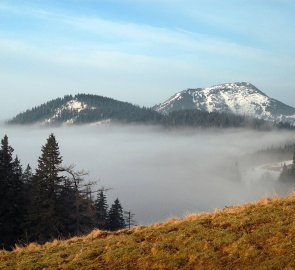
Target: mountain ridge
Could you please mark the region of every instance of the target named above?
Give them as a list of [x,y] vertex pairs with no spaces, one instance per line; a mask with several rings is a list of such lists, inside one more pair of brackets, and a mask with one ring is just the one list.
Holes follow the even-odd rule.
[[237,82],[233,83],[228,83],[220,84],[205,88],[191,88],[178,92],[162,103],[154,106],[153,109],[163,114],[167,114],[173,111],[181,110],[194,109],[210,112],[223,112],[250,116],[269,121],[284,122],[295,124],[295,108],[285,104],[275,99],[271,98],[252,84],[247,82]]
[[178,127],[184,126],[191,127],[216,127],[220,128],[233,127],[248,127],[256,129],[283,128],[295,128],[295,109],[276,100],[270,98],[253,85],[249,83],[227,83],[229,84],[218,85],[207,88],[187,89],[177,93],[165,102],[150,108],[142,107],[103,96],[87,94],[67,95],[62,98],[57,98],[42,104],[17,115],[5,123],[10,124],[19,124],[26,125],[30,124],[49,125],[74,125],[89,124],[94,125],[116,123],[129,123],[150,124],[163,126]]

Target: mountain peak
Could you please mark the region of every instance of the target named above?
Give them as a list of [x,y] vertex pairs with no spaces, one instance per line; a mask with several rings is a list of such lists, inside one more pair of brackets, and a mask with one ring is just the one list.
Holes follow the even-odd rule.
[[264,93],[252,84],[248,82],[234,82],[232,83],[226,83],[204,88],[188,89],[177,93],[161,104],[154,106],[155,110],[164,114],[167,114],[173,111],[192,109],[196,109],[209,112],[222,112],[245,115],[271,121],[282,121],[295,123],[295,109],[276,100],[270,98]]

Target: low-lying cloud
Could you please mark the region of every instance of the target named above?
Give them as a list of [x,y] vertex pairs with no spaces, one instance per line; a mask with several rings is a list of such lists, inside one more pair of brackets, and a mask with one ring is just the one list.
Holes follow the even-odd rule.
[[294,132],[260,132],[236,129],[218,130],[167,130],[155,127],[137,126],[112,126],[88,126],[53,128],[23,127],[1,127],[1,136],[7,133],[11,143],[23,164],[29,163],[35,167],[42,146],[51,132],[56,135],[64,161],[64,165],[75,163],[78,169],[84,169],[90,172],[89,179],[98,181],[97,185],[112,188],[108,193],[109,204],[118,196],[125,209],[134,212],[136,221],[141,224],[146,224],[175,216],[182,216],[192,212],[207,211],[233,204],[256,200],[263,196],[268,196],[287,193],[291,191],[290,186],[284,186],[277,182],[278,173],[259,171],[256,167],[261,164],[256,164],[245,158],[245,154],[250,154],[267,147],[280,145],[294,141]]

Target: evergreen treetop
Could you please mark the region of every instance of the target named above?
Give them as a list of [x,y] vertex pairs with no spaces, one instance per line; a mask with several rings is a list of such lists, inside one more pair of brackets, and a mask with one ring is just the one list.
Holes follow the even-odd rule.
[[97,216],[97,220],[98,228],[104,230],[102,229],[107,229],[108,210],[108,206],[106,196],[103,189],[98,192],[97,197],[94,204]]
[[32,226],[35,230],[32,230],[31,237],[41,242],[57,237],[61,228],[61,216],[58,209],[59,205],[60,196],[62,189],[62,182],[63,177],[59,175],[60,170],[60,166],[62,162],[62,157],[60,156],[59,147],[54,135],[52,133],[47,140],[46,144],[42,148],[41,156],[39,157],[37,169],[32,181],[32,188],[31,213],[30,217],[31,217]]
[[108,229],[112,231],[121,229],[126,227],[126,226],[124,218],[123,209],[118,199],[119,198],[117,198],[112,205],[109,211],[108,224]]

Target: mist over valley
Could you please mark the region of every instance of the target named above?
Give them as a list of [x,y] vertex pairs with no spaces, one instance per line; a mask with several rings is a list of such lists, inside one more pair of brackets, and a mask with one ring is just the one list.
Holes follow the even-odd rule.
[[[267,132],[242,129],[165,129],[158,126],[130,125],[113,125],[66,127],[11,126],[1,125],[1,136],[8,135],[10,143],[24,166],[28,163],[35,169],[41,147],[50,133],[54,133],[59,143],[61,154],[65,165],[76,164],[76,168],[89,171],[88,180],[97,181],[97,187],[112,188],[107,192],[108,198],[111,202],[118,196],[124,208],[132,211],[138,224],[148,224],[176,216],[180,217],[192,212],[208,211],[230,205],[256,200],[264,196],[285,195],[293,190],[292,185],[278,182],[279,172],[266,169],[263,164],[281,161],[274,154],[255,160],[253,154],[260,150],[283,145],[294,142],[294,134],[289,131],[275,131]],[[287,161],[293,159],[291,155],[284,157]]]

